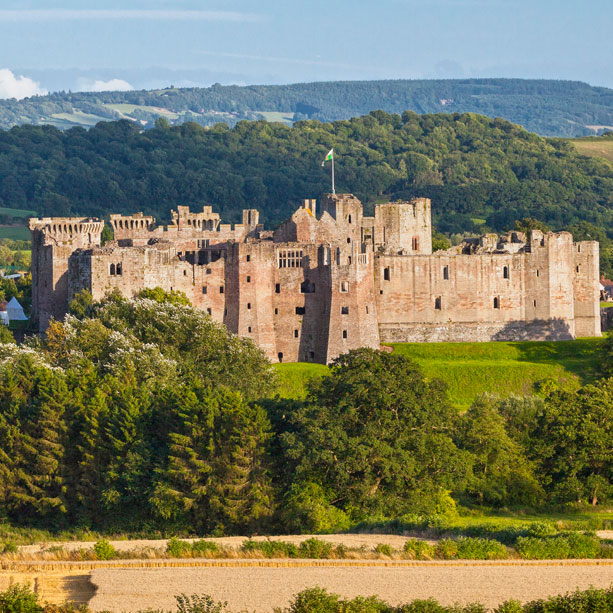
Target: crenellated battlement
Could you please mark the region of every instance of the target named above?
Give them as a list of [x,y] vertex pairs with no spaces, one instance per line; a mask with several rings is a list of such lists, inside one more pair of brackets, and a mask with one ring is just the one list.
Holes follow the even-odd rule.
[[60,217],[30,218],[29,223],[29,228],[33,235],[37,234],[41,237],[43,244],[52,244],[70,243],[78,246],[93,245],[100,244],[100,238],[105,222],[94,218]]

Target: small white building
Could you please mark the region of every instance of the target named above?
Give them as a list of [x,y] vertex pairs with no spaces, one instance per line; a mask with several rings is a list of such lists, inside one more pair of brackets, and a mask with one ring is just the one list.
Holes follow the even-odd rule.
[[22,306],[14,296],[6,306],[6,311],[9,321],[27,321],[27,317]]

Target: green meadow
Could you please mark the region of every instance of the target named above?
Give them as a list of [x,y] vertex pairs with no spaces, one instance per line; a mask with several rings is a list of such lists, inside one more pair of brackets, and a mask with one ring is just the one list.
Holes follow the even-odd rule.
[[36,211],[32,210],[4,207],[0,207],[0,215],[8,215],[14,217],[23,217],[23,218],[27,217],[36,216]]
[[610,162],[613,162],[613,138],[591,137],[583,137],[585,138],[569,139],[580,154],[588,156],[604,158]]
[[30,240],[30,233],[29,229],[25,226],[0,226],[0,238],[6,238],[16,240]]
[[[394,352],[409,357],[419,364],[428,378],[440,378],[447,384],[451,401],[460,410],[466,410],[477,395],[489,393],[504,397],[514,394],[525,395],[535,394],[543,384],[554,382],[568,388],[577,388],[581,385],[595,380],[599,369],[601,339],[590,338],[571,341],[545,342],[440,343],[406,343],[392,344]],[[319,364],[299,363],[275,365],[280,379],[279,394],[284,397],[300,399],[305,396],[307,382],[314,377],[321,376],[327,372],[327,367]]]

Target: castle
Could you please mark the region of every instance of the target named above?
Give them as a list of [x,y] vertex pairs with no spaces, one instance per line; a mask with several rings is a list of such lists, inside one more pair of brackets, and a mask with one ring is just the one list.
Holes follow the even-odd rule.
[[379,347],[381,342],[412,342],[518,340],[558,340],[600,335],[599,300],[599,248],[597,242],[573,242],[571,234],[532,231],[528,237],[519,232],[469,239],[449,250],[432,252],[431,201],[423,198],[377,205],[373,217],[364,216],[361,202],[352,194],[329,194],[322,197],[320,216],[314,200],[305,200],[300,208],[274,231],[263,230],[257,209],[243,211],[242,224],[225,225],[209,205],[197,214],[180,205],[168,227],[157,226],[154,218],[142,214],[109,216],[115,239],[101,247],[102,220],[67,218],[31,219],[33,292],[33,315],[43,332],[51,318],[62,319],[74,294],[86,288],[96,301],[115,288],[128,297],[145,287],[184,291],[194,306],[205,311],[235,334],[253,339],[273,362],[307,361],[325,363],[355,347]]

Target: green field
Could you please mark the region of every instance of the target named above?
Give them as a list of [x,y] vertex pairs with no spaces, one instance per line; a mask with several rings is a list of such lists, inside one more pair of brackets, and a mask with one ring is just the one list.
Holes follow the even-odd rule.
[[258,113],[264,117],[266,121],[273,122],[279,122],[289,124],[291,124],[293,119],[294,114],[291,112],[274,112],[258,111]]
[[580,154],[595,157],[601,157],[613,163],[613,138],[585,137],[586,138],[570,139]]
[[30,232],[28,228],[24,226],[0,226],[0,238],[7,238],[15,240],[30,240]]
[[36,216],[36,211],[23,209],[16,209],[5,207],[0,207],[0,215],[9,215],[13,217],[25,217]]
[[[448,386],[451,402],[460,410],[467,409],[476,396],[486,392],[507,398],[510,394],[530,395],[535,393],[540,383],[550,380],[569,388],[576,388],[597,378],[600,359],[599,350],[602,340],[595,338],[570,341],[548,342],[438,343],[415,343],[393,344],[394,352],[411,358],[419,364],[428,378],[441,378]],[[311,378],[325,374],[326,366],[306,363],[276,365],[281,381],[279,392],[283,397],[304,398],[306,382]]]
[[280,383],[278,390],[280,396],[284,398],[301,399],[305,397],[306,393],[306,385],[308,381],[316,377],[321,377],[329,372],[328,367],[322,364],[304,363],[284,363],[274,365],[279,377]]
[[104,106],[117,111],[126,115],[131,115],[136,109],[164,116],[170,119],[178,119],[179,114],[167,109],[159,107],[143,105],[123,104],[105,104]]

